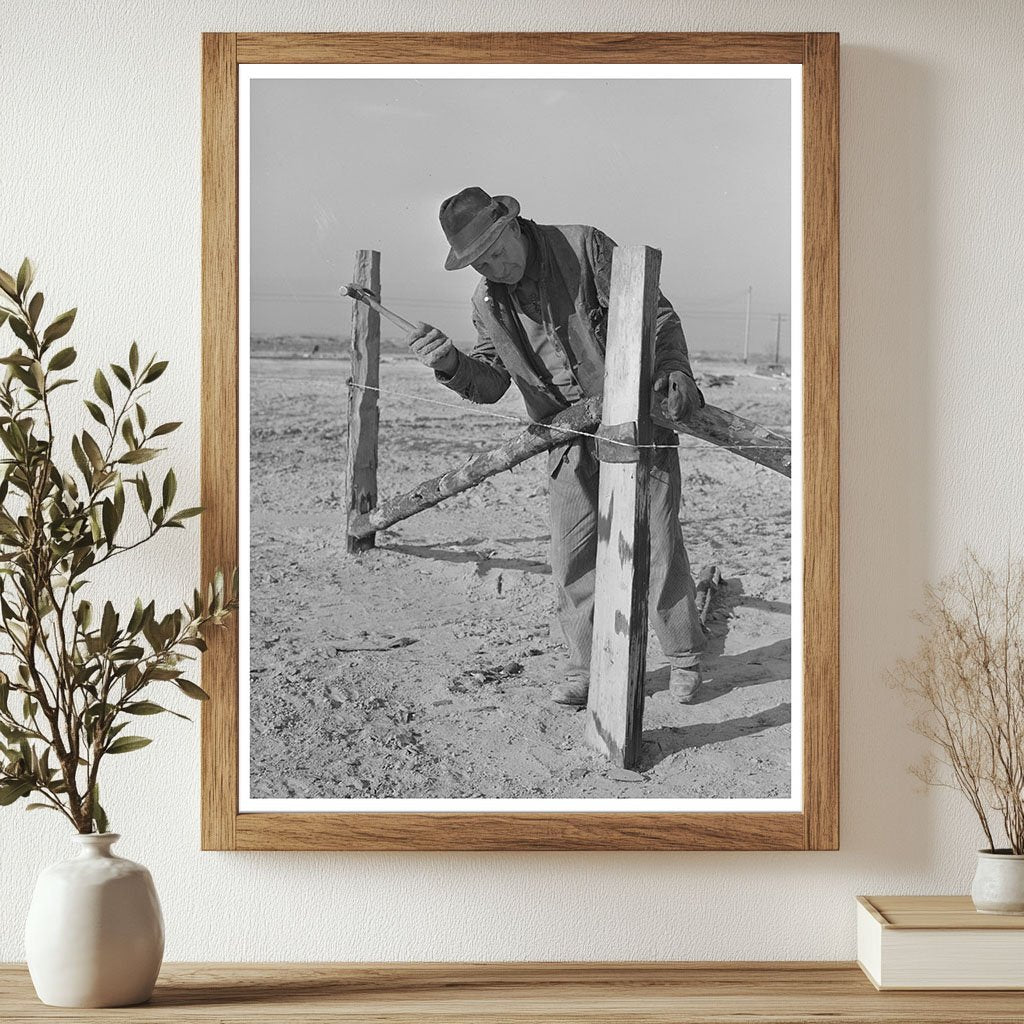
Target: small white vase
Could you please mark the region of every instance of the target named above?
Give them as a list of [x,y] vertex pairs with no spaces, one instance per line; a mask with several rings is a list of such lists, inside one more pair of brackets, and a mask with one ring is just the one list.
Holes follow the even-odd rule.
[[38,879],[26,923],[26,961],[38,996],[44,1004],[67,1007],[110,1007],[134,1005],[150,998],[162,963],[164,937],[162,913],[151,876],[145,867],[114,855],[110,848],[120,837],[114,833],[73,836],[82,849],[77,857],[44,868]]
[[1024,915],[1024,855],[1017,855],[1007,851],[978,851],[978,864],[971,891],[972,898],[976,909],[982,913]]

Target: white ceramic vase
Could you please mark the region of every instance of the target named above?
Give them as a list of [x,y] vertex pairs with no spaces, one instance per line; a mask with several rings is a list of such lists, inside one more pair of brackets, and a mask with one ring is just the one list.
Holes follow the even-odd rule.
[[162,962],[164,937],[162,913],[151,876],[145,867],[114,855],[110,848],[120,837],[114,833],[73,836],[81,848],[79,855],[44,869],[38,878],[26,925],[26,961],[38,996],[44,1004],[68,1007],[112,1007],[139,1004],[151,996]]
[[1024,855],[1017,855],[1007,851],[979,851],[977,868],[971,891],[972,898],[976,909],[983,913],[1024,915]]

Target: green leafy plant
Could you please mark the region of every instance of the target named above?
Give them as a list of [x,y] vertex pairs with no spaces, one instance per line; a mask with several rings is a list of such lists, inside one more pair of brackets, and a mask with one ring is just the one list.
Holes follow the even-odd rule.
[[77,310],[65,311],[42,328],[43,292],[31,293],[35,269],[26,258],[15,277],[0,270],[0,328],[8,324],[18,343],[0,362],[5,372],[0,387],[0,564],[0,664],[11,672],[0,671],[0,806],[26,799],[29,809],[50,808],[66,816],[80,833],[109,830],[99,795],[99,769],[106,757],[139,750],[152,739],[124,731],[141,718],[166,713],[187,718],[151,699],[159,687],[173,687],[192,699],[207,700],[207,693],[184,675],[206,645],[202,635],[207,627],[223,625],[237,605],[237,571],[226,588],[223,572],[180,607],[158,616],[154,602],[137,599],[131,611],[122,613],[109,601],[88,601],[90,573],[148,542],[163,530],[183,528],[202,508],[175,508],[176,478],[169,468],[157,487],[141,467],[160,456],[159,440],[179,428],[180,422],[150,424],[141,402],[168,362],[142,358],[134,342],[124,363],[96,370],[84,406],[97,426],[59,437],[53,415],[52,394],[78,381],[67,374],[78,360],[74,347],[58,343],[72,330]]

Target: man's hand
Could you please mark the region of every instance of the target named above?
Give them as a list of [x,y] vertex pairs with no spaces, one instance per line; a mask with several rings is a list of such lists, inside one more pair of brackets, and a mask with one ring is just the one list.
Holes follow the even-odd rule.
[[458,367],[458,356],[452,343],[442,332],[430,325],[421,322],[407,335],[406,340],[417,359],[426,366],[447,376],[451,376]]
[[666,374],[662,373],[656,378],[653,386],[656,394],[663,397],[665,413],[670,419],[686,422],[694,412],[701,408],[702,402],[700,393],[694,380],[681,371],[672,371]]

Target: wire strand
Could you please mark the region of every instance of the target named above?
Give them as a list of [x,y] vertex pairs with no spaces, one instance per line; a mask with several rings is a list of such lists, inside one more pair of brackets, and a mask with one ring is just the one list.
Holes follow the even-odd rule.
[[[496,418],[526,426],[535,426],[567,434],[595,439],[607,443],[638,450],[659,449],[692,449],[703,448],[708,442],[701,444],[640,444],[603,437],[595,433],[584,431],[479,408],[476,404],[470,402],[474,411],[482,415]],[[399,391],[361,384],[348,379],[346,383],[348,387],[423,403],[461,411],[467,408],[467,403],[459,404],[438,400]],[[732,450],[780,450],[780,445],[729,444],[722,446]]]

